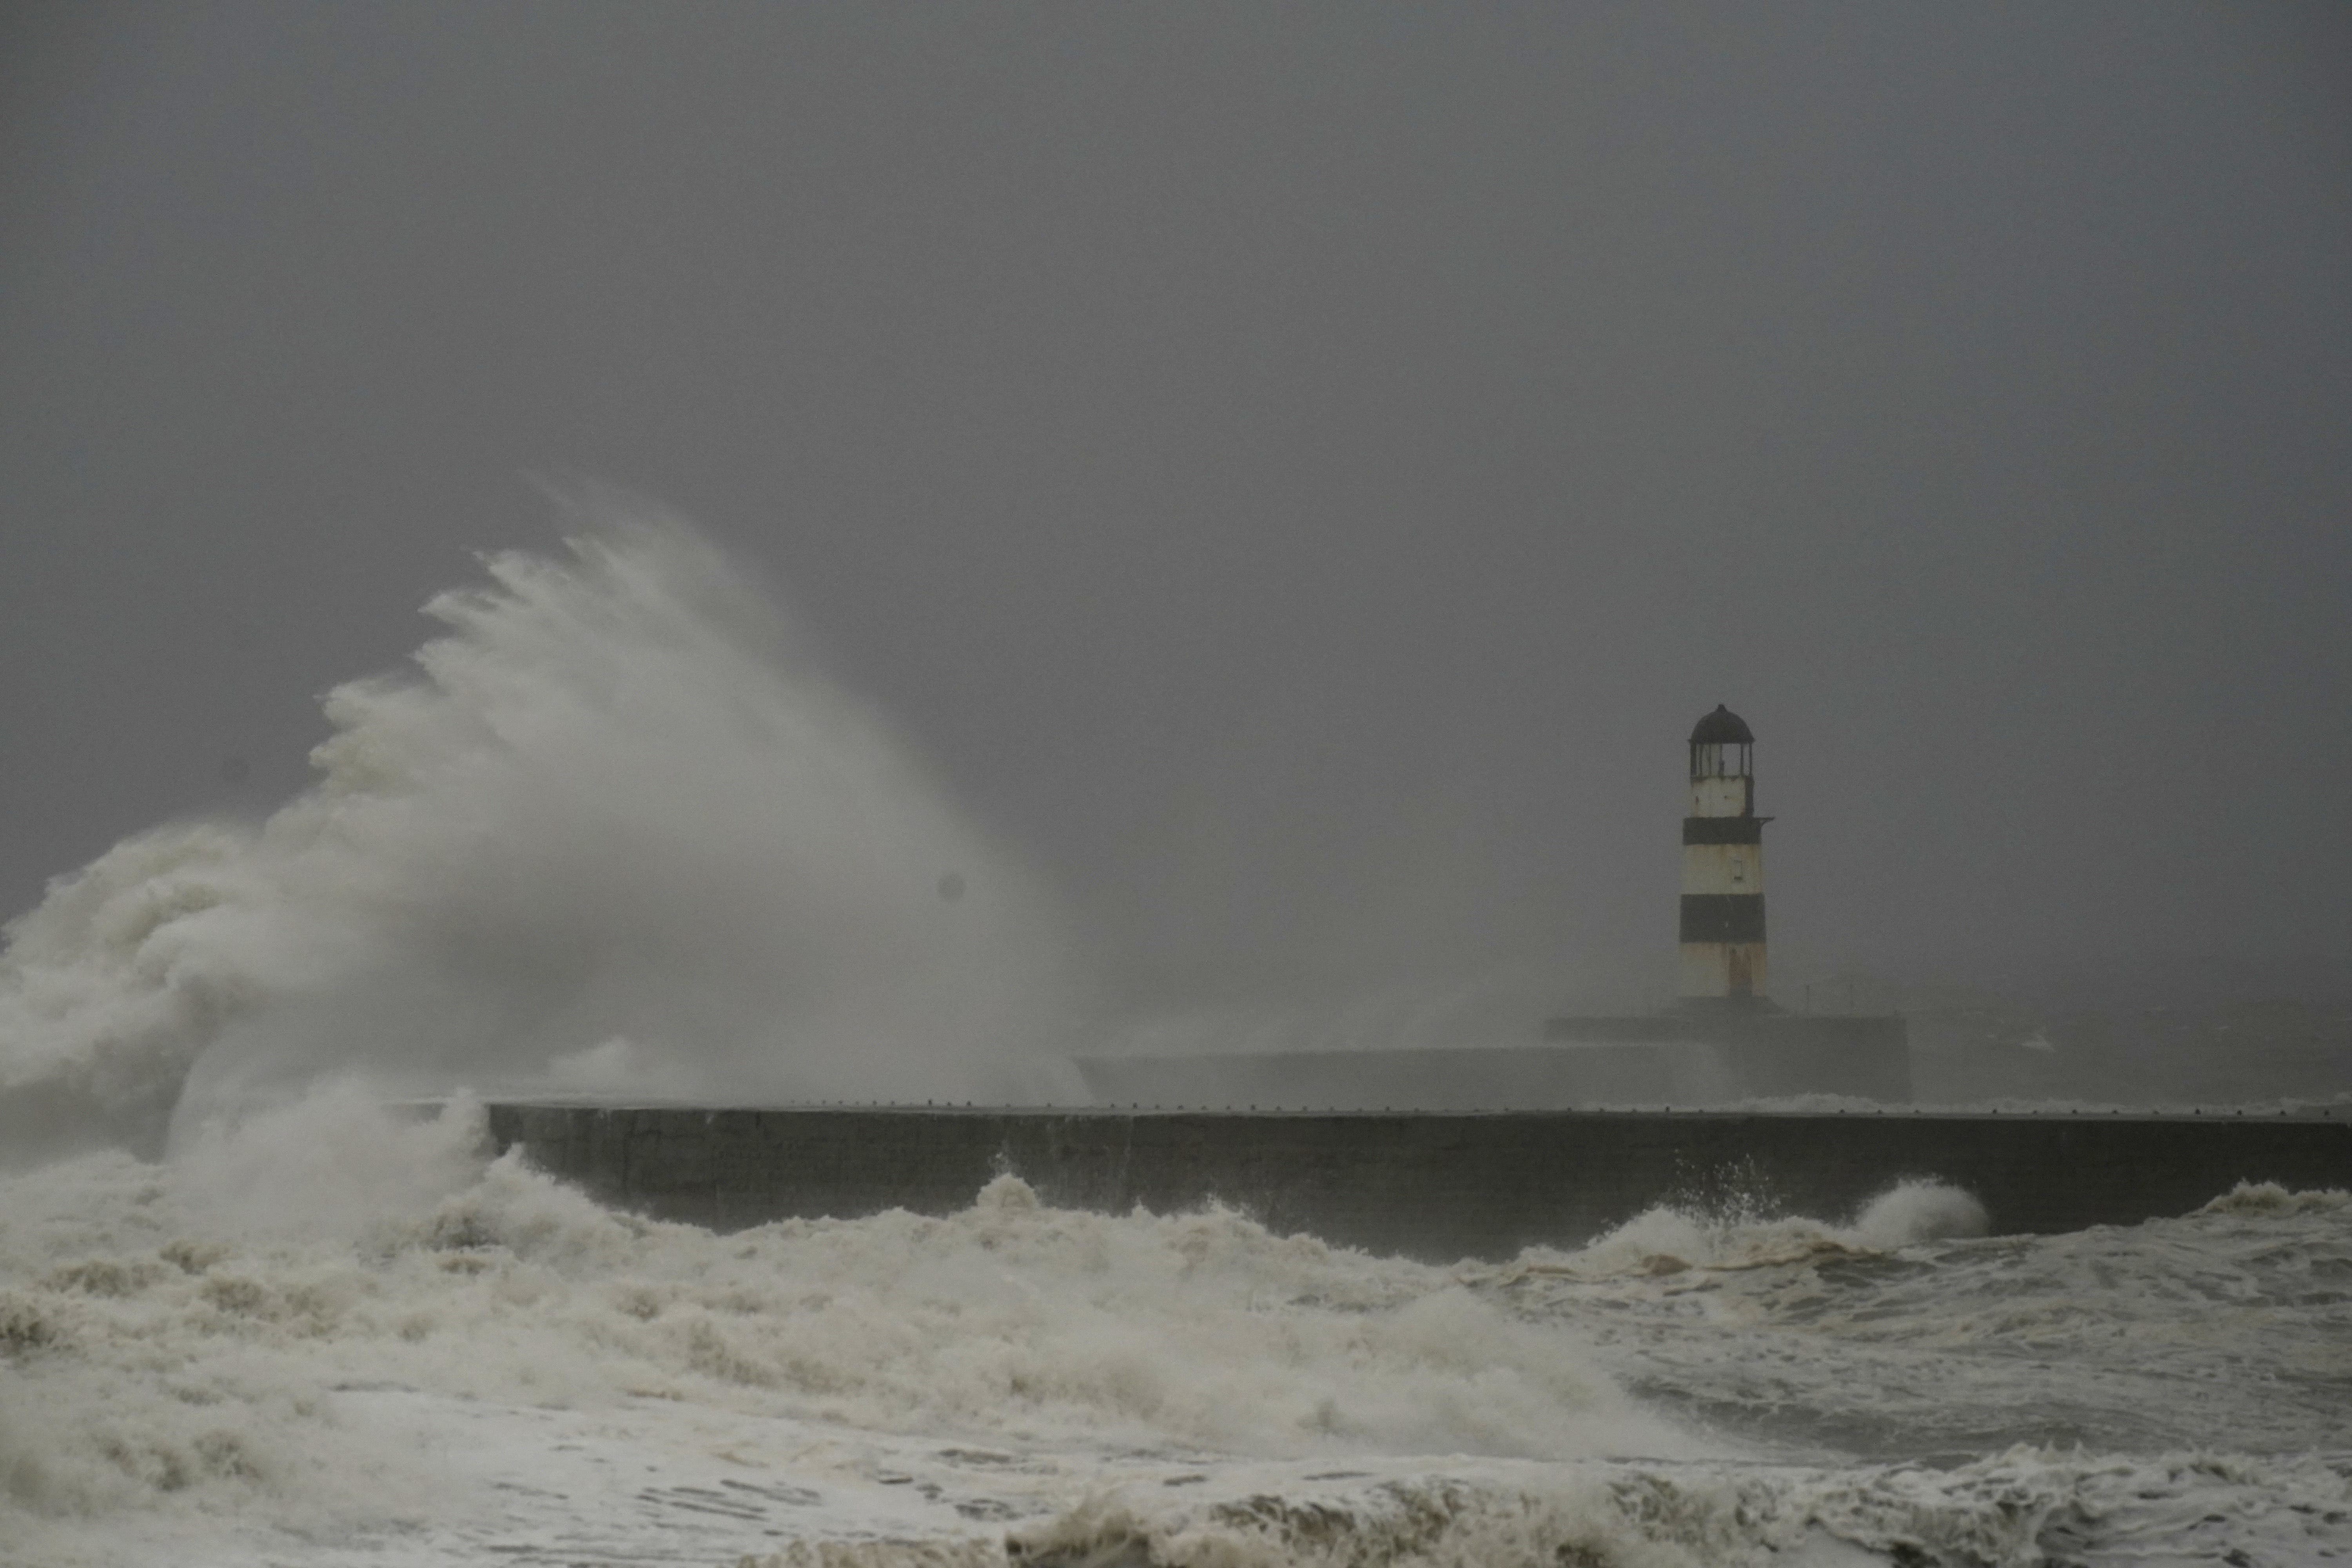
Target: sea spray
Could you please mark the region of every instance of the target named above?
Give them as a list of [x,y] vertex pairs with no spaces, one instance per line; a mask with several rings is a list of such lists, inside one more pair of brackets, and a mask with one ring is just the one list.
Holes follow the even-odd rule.
[[1888,1248],[1947,1239],[1978,1237],[1988,1234],[1990,1221],[1981,1203],[1963,1190],[1933,1181],[1913,1180],[1900,1183],[1864,1205],[1850,1227],[1853,1234],[1876,1247]]
[[410,672],[340,686],[324,700],[333,733],[314,752],[318,782],[258,827],[194,822],[143,832],[53,887],[42,905],[12,923],[0,969],[0,1097],[15,1104],[14,1152],[56,1145],[70,1111],[102,1132],[179,1103],[182,1131],[331,1074],[363,1072],[384,1092],[430,1096],[463,1086],[604,1088],[702,1098],[1050,1098],[1055,1070],[1036,1048],[1063,1020],[1070,976],[1050,899],[1013,857],[960,815],[903,741],[815,668],[773,605],[708,542],[677,521],[610,515],[556,557],[506,552],[485,561],[486,584],[437,596],[425,610],[446,629],[418,650]]

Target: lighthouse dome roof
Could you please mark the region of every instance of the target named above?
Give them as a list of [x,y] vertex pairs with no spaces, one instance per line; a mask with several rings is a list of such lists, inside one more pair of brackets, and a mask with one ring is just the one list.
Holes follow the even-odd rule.
[[1754,742],[1754,735],[1745,721],[1719,703],[1717,708],[1699,721],[1690,736],[1690,744],[1748,744]]

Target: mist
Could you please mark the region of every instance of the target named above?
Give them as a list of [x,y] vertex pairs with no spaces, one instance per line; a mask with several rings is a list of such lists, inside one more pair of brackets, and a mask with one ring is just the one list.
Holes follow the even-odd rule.
[[[1782,1000],[1841,976],[1913,998],[1982,994],[2002,1040],[2075,1013],[2337,1004],[2352,994],[2347,727],[2352,407],[2352,33],[2338,7],[1723,7],[854,12],[583,4],[550,7],[13,7],[0,41],[0,909],[22,914],[80,866],[93,907],[167,870],[188,887],[292,877],[298,929],[265,942],[271,1005],[206,993],[198,1031],[221,1066],[302,1056],[304,995],[347,997],[427,1079],[511,1026],[517,1069],[627,1077],[667,1030],[746,1041],[744,1063],[697,1046],[711,1087],[766,1078],[773,1014],[861,1060],[903,1033],[992,1042],[1077,1026],[1086,1047],[1523,1040],[1548,1013],[1641,1005],[1672,963],[1682,737],[1718,701],[1755,725]],[[568,559],[524,473],[596,474],[690,515],[733,576],[790,592],[785,660],[742,740],[726,704],[615,690],[579,674],[479,698],[550,712],[502,743],[548,775],[602,781],[567,805],[438,731],[476,697],[320,690],[406,659],[417,606],[493,560]],[[777,734],[836,722],[866,788],[818,815],[904,824],[881,846],[845,827],[777,849],[778,799],[826,800]],[[438,775],[364,810],[364,847],[313,827],[378,733],[422,745],[486,795]],[[771,668],[739,605],[687,637],[729,669]],[[976,1095],[960,1043],[896,1092]],[[911,951],[907,1023],[870,974]]]

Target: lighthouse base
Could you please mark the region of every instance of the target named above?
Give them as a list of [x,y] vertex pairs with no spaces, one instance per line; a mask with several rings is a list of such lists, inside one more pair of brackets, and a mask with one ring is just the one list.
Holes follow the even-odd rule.
[[1593,1053],[1592,1073],[1633,1079],[1675,1095],[1666,1103],[1717,1103],[1835,1095],[1900,1104],[1912,1097],[1906,1020],[1899,1016],[1818,1016],[1781,1013],[1761,998],[1687,1002],[1673,1013],[1624,1016],[1559,1017],[1544,1023],[1544,1040],[1572,1051]]
[[1759,1015],[1780,1015],[1782,1011],[1779,1005],[1760,994],[1742,994],[1720,995],[1692,995],[1680,998],[1675,1005],[1677,1012],[1682,1014],[1752,1016]]
[[1711,1013],[1552,1019],[1544,1027],[1545,1043],[1514,1046],[1081,1058],[1076,1063],[1092,1100],[1104,1105],[1223,1110],[1558,1110],[1612,1107],[1719,1107],[1840,1095],[1892,1104],[1909,1100],[1910,1079],[1906,1023],[1902,1017],[1840,1017],[1726,1011]]

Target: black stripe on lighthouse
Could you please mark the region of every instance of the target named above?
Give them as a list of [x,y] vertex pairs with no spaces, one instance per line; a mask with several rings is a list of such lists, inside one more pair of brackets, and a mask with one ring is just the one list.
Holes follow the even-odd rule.
[[1765,939],[1764,897],[1760,894],[1683,894],[1680,908],[1680,942],[1684,943],[1723,943],[1762,942]]
[[1770,818],[1748,816],[1686,816],[1683,823],[1683,842],[1685,846],[1717,844],[1760,844],[1762,826]]

